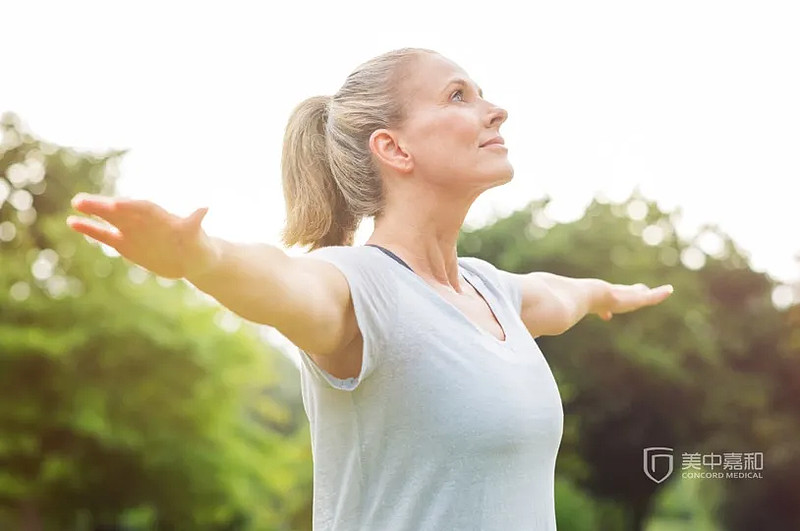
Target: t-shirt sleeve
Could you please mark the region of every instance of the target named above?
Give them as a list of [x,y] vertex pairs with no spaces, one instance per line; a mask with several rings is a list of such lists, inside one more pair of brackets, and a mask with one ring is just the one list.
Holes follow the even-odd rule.
[[306,370],[317,383],[344,391],[353,391],[366,379],[381,362],[382,355],[390,338],[391,328],[395,322],[396,300],[396,285],[388,274],[382,270],[380,262],[374,259],[374,255],[364,253],[362,247],[333,246],[316,249],[306,254],[307,257],[323,260],[332,264],[343,273],[349,286],[356,320],[363,339],[362,363],[359,376],[347,378],[338,378],[321,367],[304,351],[298,348],[302,370]]
[[501,291],[508,301],[519,315],[521,314],[522,304],[522,291],[519,282],[519,276],[510,272],[500,269],[487,261],[476,257],[460,257],[460,260],[468,266],[478,270],[494,285]]

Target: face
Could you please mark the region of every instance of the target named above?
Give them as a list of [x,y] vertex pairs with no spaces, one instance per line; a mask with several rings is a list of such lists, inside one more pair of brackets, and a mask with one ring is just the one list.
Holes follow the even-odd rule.
[[481,145],[500,135],[499,127],[507,119],[507,112],[486,100],[479,88],[459,66],[440,55],[424,54],[419,57],[400,89],[406,100],[407,121],[396,131],[396,157],[403,157],[404,171],[413,173],[428,181],[448,186],[462,184],[468,187],[482,190],[511,181],[513,170],[507,156],[507,148],[501,144]]

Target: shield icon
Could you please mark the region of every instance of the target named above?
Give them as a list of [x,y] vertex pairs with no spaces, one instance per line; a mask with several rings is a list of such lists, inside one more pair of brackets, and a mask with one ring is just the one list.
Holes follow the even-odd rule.
[[[643,449],[643,469],[648,478],[657,483],[661,483],[670,476],[673,470],[673,449],[668,447],[648,447]],[[656,470],[656,458],[666,458],[668,463],[666,473],[660,478],[655,476]]]

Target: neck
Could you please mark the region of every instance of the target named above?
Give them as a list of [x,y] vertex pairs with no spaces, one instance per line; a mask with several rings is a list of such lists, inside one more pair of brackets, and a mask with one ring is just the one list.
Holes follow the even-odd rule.
[[387,203],[383,216],[375,219],[374,231],[366,243],[375,244],[388,248],[409,264],[416,274],[431,282],[461,293],[457,256],[457,241],[460,230],[472,201],[441,200],[427,201],[421,197],[401,203],[403,207],[397,208]]

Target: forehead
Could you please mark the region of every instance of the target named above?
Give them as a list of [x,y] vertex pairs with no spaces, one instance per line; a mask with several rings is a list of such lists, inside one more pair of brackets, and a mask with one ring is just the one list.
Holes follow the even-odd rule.
[[460,78],[477,89],[477,85],[461,67],[452,61],[438,54],[421,54],[416,60],[404,79],[404,90],[411,101],[427,101],[436,100],[447,87],[450,82]]

